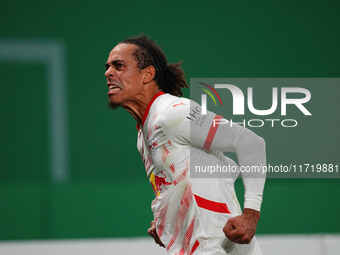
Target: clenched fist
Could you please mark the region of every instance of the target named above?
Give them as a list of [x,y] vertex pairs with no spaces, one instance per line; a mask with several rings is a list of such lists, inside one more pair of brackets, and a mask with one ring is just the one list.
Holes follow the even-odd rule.
[[156,243],[162,247],[165,247],[163,243],[161,242],[160,238],[159,238],[157,233],[156,230],[155,222],[153,221],[149,224],[151,225],[149,229],[148,230],[149,235],[153,237]]
[[229,219],[223,229],[223,231],[228,239],[236,243],[243,244],[249,244],[255,234],[257,225],[257,223],[260,217],[260,213],[258,211],[251,209],[245,208],[243,214]]

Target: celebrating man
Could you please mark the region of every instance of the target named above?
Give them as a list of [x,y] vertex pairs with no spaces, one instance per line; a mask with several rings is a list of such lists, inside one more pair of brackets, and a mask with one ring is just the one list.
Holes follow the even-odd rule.
[[[264,173],[253,176],[239,170],[243,166],[262,168],[266,160],[264,140],[248,129],[237,125],[218,125],[218,120],[222,117],[210,112],[201,115],[200,106],[192,100],[181,97],[183,88],[188,87],[180,64],[168,64],[166,57],[158,45],[144,35],[122,41],[112,49],[107,59],[105,76],[107,80],[109,103],[112,108],[122,106],[136,119],[138,134],[137,147],[144,161],[146,172],[155,193],[155,198],[152,203],[154,218],[148,231],[157,243],[166,248],[167,252],[174,255],[225,254],[255,255],[262,254],[254,237],[259,218],[265,177]],[[217,165],[237,167],[238,171],[218,179],[204,178],[193,178],[190,174],[194,166]],[[239,173],[241,173],[245,189],[245,199],[243,213],[241,210],[234,189],[234,183]],[[236,152],[238,164],[223,154],[225,152]]]

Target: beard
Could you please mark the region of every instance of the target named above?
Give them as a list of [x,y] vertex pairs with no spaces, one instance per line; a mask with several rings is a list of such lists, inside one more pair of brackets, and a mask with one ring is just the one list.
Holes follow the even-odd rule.
[[113,109],[114,110],[120,107],[120,104],[118,103],[112,102],[109,98],[108,104],[107,104],[109,108]]
[[118,97],[118,101],[116,97],[116,100],[114,99],[115,95],[109,95],[108,98],[108,104],[107,102],[108,107],[114,110],[120,107],[122,103],[120,99]]

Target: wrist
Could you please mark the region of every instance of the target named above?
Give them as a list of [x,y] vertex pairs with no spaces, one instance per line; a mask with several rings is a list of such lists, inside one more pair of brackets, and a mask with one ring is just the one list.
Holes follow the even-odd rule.
[[255,209],[254,210],[260,211],[262,202],[263,201],[259,199],[255,199],[245,198],[245,199],[244,203],[243,208]]
[[255,221],[258,221],[260,217],[260,211],[258,211],[254,209],[248,208],[244,208],[243,213],[245,215],[253,218],[257,220]]

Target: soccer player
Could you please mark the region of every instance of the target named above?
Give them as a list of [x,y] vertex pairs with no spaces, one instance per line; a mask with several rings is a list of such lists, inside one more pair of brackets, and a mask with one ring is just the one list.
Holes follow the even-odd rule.
[[[144,35],[122,41],[111,50],[106,63],[106,77],[108,89],[109,104],[112,108],[123,107],[136,119],[138,132],[137,147],[145,165],[146,172],[155,193],[155,198],[151,205],[154,217],[148,232],[160,246],[165,247],[168,253],[174,255],[217,255],[222,254],[257,255],[261,253],[254,236],[259,218],[265,177],[264,172],[254,176],[240,169],[247,166],[264,167],[266,159],[264,140],[248,129],[237,125],[218,125],[216,121],[222,117],[210,112],[202,116],[199,104],[182,96],[182,88],[188,87],[180,64],[168,64],[166,57],[158,45]],[[194,178],[189,174],[197,166],[217,165],[237,167],[237,172],[222,178]],[[243,212],[241,209],[234,190],[234,183],[239,173],[241,173],[245,189],[245,199]],[[224,155],[224,152],[236,152],[238,164]]]

